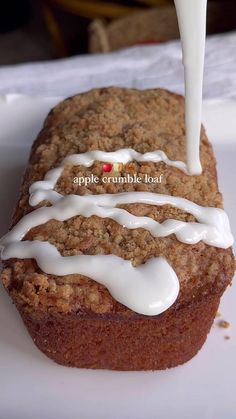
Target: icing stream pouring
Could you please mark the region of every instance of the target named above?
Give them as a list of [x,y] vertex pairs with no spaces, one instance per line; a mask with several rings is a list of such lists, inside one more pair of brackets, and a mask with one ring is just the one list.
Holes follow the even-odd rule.
[[187,154],[187,161],[188,171],[190,175],[197,175],[201,174],[202,170],[200,159],[200,138],[202,114],[202,94],[205,48],[207,0],[174,0],[177,13],[181,39],[183,55],[183,61],[185,77],[185,115]]

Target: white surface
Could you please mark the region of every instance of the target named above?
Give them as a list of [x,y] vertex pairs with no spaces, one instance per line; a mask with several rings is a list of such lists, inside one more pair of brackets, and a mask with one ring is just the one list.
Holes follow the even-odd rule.
[[[0,418],[9,419],[121,419],[232,419],[236,418],[235,387],[236,364],[235,359],[236,341],[235,322],[235,303],[236,285],[225,293],[220,310],[224,318],[233,324],[229,331],[214,326],[205,346],[193,360],[182,366],[165,372],[114,372],[71,369],[59,366],[48,359],[36,348],[24,327],[18,314],[4,290],[0,289]],[[0,101],[0,200],[1,204],[0,227],[0,235],[6,232],[14,202],[17,196],[20,179],[32,141],[36,135],[49,108],[57,102],[56,98],[46,99],[12,96]],[[236,232],[236,221],[234,217],[235,196],[233,192],[236,175],[235,170],[236,102],[205,102],[204,109],[204,119],[209,136],[213,142],[218,161],[221,188],[224,193],[226,209],[231,219],[232,230]],[[230,335],[231,339],[226,341],[224,335]]]
[[[65,59],[46,62],[32,63],[10,66],[1,66],[0,71],[0,94],[13,93],[20,93],[49,96],[56,95],[67,96],[96,87],[115,85],[140,88],[163,87],[183,94],[184,88],[181,47],[177,40],[172,42],[156,45],[134,47],[108,54],[97,54],[73,57]],[[207,37],[204,83],[204,99],[221,98],[236,98],[236,32]]]

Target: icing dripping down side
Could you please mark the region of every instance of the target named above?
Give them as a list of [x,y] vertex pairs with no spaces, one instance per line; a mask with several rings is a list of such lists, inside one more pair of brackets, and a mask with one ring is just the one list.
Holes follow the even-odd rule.
[[[95,255],[61,256],[55,246],[47,242],[35,241],[25,241],[10,244],[6,252],[8,258],[34,258],[41,270],[47,273],[60,276],[80,273],[80,274],[88,277],[105,286],[116,301],[121,303],[137,313],[151,316],[160,314],[166,310],[173,304],[177,297],[179,292],[179,281],[174,271],[165,259],[161,257],[151,259],[144,264],[134,268],[130,262],[114,255]],[[5,257],[5,250],[2,254],[3,260]]]
[[183,61],[185,76],[185,98],[186,102],[185,111],[186,135],[187,139],[187,161],[188,171],[190,175],[198,175],[202,173],[202,169],[200,159],[200,139],[202,108],[202,93],[205,49],[206,23],[206,18],[207,0],[174,0],[177,13],[181,39],[183,55]]

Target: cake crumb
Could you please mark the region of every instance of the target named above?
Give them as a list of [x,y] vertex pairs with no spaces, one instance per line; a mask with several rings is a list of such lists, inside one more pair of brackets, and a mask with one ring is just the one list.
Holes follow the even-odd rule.
[[225,340],[230,340],[230,336],[227,335],[225,336],[224,337]]
[[224,320],[222,320],[218,322],[219,327],[224,328],[225,328],[225,329],[230,327],[230,323]]
[[217,312],[216,315],[216,317],[221,317],[221,313],[219,312]]

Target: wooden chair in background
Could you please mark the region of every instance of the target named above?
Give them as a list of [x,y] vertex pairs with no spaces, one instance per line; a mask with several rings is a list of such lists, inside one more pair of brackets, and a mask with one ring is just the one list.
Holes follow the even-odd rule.
[[[89,52],[93,53],[98,52],[107,52],[137,44],[147,42],[162,42],[178,38],[179,34],[175,9],[173,0],[132,0],[133,6],[125,5],[118,1],[82,0],[40,0],[41,2],[46,23],[56,49],[59,56],[67,56],[69,50],[62,30],[56,17],[55,10],[59,9],[75,16],[90,18],[92,22],[89,26]],[[215,33],[230,30],[236,28],[236,4],[235,0],[209,0],[208,9],[208,21],[207,23],[208,33]]]
[[145,10],[145,8],[156,6],[160,7],[173,2],[173,0],[138,0],[135,2],[135,6],[127,6],[118,1],[80,0],[40,0],[44,16],[48,30],[51,36],[58,55],[61,56],[68,56],[68,48],[61,28],[56,17],[55,10],[59,9],[75,16],[85,17],[92,20],[100,19],[106,21],[107,23],[120,18]]

